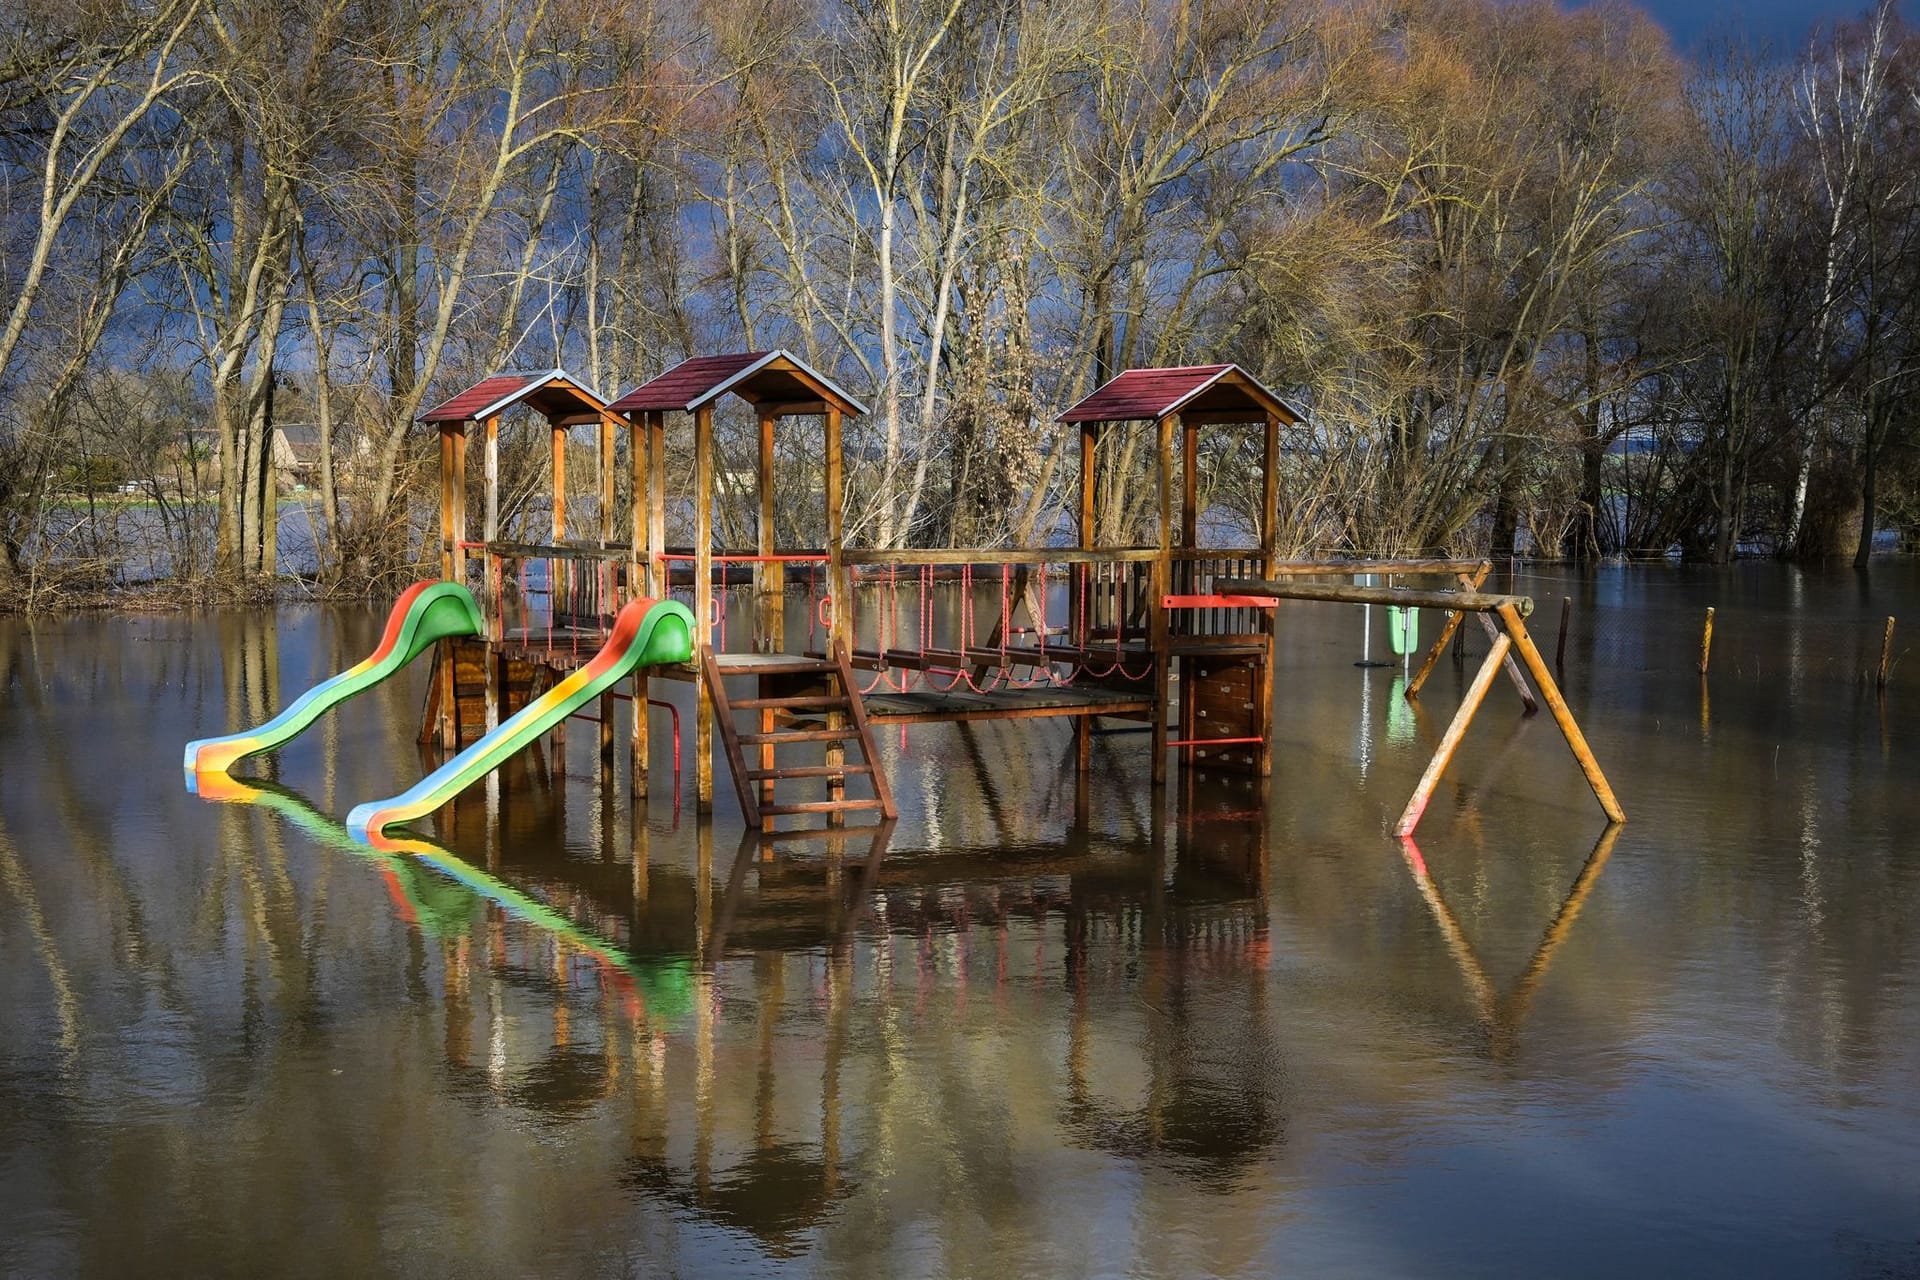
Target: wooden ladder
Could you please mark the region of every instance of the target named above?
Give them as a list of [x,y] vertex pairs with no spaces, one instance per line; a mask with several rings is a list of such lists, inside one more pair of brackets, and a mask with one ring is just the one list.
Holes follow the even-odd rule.
[[[702,646],[699,658],[743,813],[750,827],[763,827],[768,819],[781,816],[819,814],[836,824],[849,812],[878,810],[885,821],[898,817],[884,771],[878,768],[868,716],[844,644],[830,658],[778,654],[756,655],[722,665],[709,646]],[[776,783],[800,779],[821,780],[828,786],[825,800],[783,801],[775,799]],[[816,765],[781,764],[775,756],[782,745],[827,743],[827,763]],[[724,676],[753,676],[758,686],[754,697],[730,700]],[[847,777],[866,775],[874,793],[872,798],[849,798],[844,794]],[[759,723],[755,732],[741,733],[734,720],[738,711],[759,712]],[[847,744],[858,745],[859,762],[845,760]],[[748,748],[757,751],[756,767],[748,767]]]

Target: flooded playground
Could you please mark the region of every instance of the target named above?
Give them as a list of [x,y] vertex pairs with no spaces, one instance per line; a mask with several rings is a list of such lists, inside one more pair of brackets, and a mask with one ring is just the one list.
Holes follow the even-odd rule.
[[[1920,565],[1889,561],[1863,577],[1846,570],[1526,567],[1497,588],[1527,594],[1550,662],[1562,596],[1573,599],[1560,683],[1630,820],[1609,828],[1552,724],[1497,681],[1409,843],[1389,834],[1489,644],[1475,628],[1409,704],[1406,663],[1363,668],[1360,607],[1286,602],[1276,612],[1272,778],[1185,769],[1155,791],[1145,732],[1103,720],[1082,775],[1072,726],[1057,719],[878,727],[899,820],[829,838],[762,839],[723,785],[710,822],[691,803],[692,686],[655,682],[682,722],[683,777],[659,753],[637,816],[623,750],[605,778],[591,725],[515,760],[389,851],[345,839],[348,810],[411,785],[437,760],[415,745],[429,675],[409,668],[201,797],[182,788],[182,743],[246,728],[375,647],[385,609],[289,607],[278,611],[0,623],[0,1274],[917,1275],[1910,1275],[1920,1269]],[[1873,684],[1887,615],[1901,624],[1889,687]],[[1711,674],[1696,671],[1705,608],[1717,610]],[[1367,655],[1385,653],[1379,608]]]

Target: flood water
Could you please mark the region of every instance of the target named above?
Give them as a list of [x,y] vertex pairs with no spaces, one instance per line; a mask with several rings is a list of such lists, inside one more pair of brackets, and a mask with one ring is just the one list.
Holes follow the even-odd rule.
[[[603,786],[591,724],[469,799],[409,851],[378,855],[342,839],[346,810],[414,782],[425,666],[334,712],[224,802],[187,794],[178,768],[184,740],[249,725],[374,646],[378,607],[0,623],[0,1274],[867,1275],[1888,1276],[1920,1272],[1920,572],[1892,562],[1863,577],[1750,564],[1722,574],[1662,567],[1520,573],[1551,661],[1562,595],[1574,597],[1563,685],[1630,819],[1611,833],[1548,716],[1521,718],[1512,689],[1497,683],[1409,847],[1388,835],[1478,661],[1443,660],[1417,708],[1400,699],[1401,667],[1361,668],[1358,608],[1285,605],[1274,778],[1180,777],[1156,799],[1141,734],[1102,733],[1082,788],[1065,721],[890,729],[882,745],[903,815],[886,836],[760,844],[746,838],[721,762],[714,821],[674,804],[664,751],[636,819],[623,761]],[[1902,617],[1901,659],[1883,696],[1870,680],[1886,614]],[[1704,606],[1719,609],[1712,674],[1694,672]],[[688,686],[657,680],[655,693],[688,708]]]

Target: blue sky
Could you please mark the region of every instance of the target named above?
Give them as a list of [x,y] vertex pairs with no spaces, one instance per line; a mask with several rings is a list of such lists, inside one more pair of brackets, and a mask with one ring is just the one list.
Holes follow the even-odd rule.
[[[1872,0],[1728,0],[1727,4],[1707,0],[1640,0],[1640,5],[1669,29],[1679,50],[1690,51],[1703,42],[1734,34],[1757,45],[1770,45],[1775,52],[1791,55],[1801,50],[1813,25],[1858,17],[1868,9]],[[1911,22],[1920,8],[1915,0],[1903,0],[1902,11]]]

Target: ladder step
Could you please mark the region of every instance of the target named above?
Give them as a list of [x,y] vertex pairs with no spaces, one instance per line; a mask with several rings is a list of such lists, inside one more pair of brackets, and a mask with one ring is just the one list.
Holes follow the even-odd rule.
[[808,709],[823,710],[848,707],[850,703],[848,698],[843,695],[797,696],[730,700],[728,705],[734,710],[775,709],[798,710]]
[[841,801],[827,801],[761,806],[760,812],[763,817],[878,809],[881,805],[877,799],[856,799]]
[[739,741],[744,744],[752,744],[825,741],[858,739],[861,735],[857,729],[847,729],[780,732],[767,734],[749,733],[739,735]]
[[747,771],[747,777],[752,780],[823,777],[827,778],[872,773],[871,765],[824,766],[799,766]]
[[834,663],[820,659],[795,656],[729,654],[715,656],[716,668],[724,675],[752,675],[818,673],[830,673],[837,669]]

